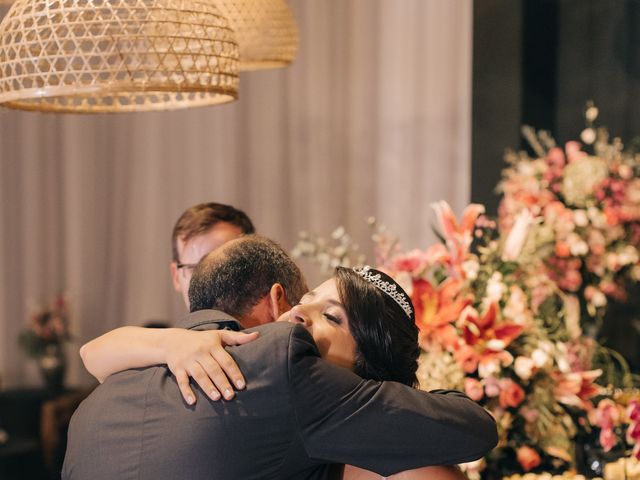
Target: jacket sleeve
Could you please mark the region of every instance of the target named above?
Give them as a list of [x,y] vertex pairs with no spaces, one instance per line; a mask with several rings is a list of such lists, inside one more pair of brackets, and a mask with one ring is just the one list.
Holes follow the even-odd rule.
[[310,335],[301,327],[292,332],[289,348],[289,381],[295,414],[306,451],[312,459],[324,462],[351,464],[387,476],[400,471],[431,465],[449,465],[475,460],[489,452],[497,443],[496,423],[490,414],[461,392],[453,391],[423,392],[395,382],[380,382],[364,380],[346,369],[334,366],[322,360]]

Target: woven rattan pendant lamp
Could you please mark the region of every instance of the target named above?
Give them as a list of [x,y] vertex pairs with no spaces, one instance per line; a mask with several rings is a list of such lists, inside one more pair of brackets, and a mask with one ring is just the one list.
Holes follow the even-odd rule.
[[288,66],[295,58],[298,47],[298,32],[294,16],[284,0],[209,0],[214,2],[229,20],[230,24],[236,33],[240,49],[240,71],[254,70]]
[[83,113],[163,110],[228,102],[237,98],[238,78],[238,47],[226,17],[209,0],[16,0],[0,25],[0,103],[8,107],[30,110]]

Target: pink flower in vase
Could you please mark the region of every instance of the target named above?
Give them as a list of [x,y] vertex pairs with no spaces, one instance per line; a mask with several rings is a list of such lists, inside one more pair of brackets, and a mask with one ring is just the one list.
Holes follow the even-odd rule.
[[565,150],[567,158],[569,163],[574,162],[583,158],[587,156],[587,154],[581,150],[581,143],[574,141],[570,141],[565,144]]
[[554,251],[555,255],[561,258],[566,258],[571,256],[571,252],[569,244],[563,241],[558,241],[555,245]]
[[612,399],[605,398],[598,402],[596,409],[590,411],[588,415],[591,423],[599,427],[603,430],[611,429],[615,426],[619,424],[620,416],[620,412],[616,403]]
[[473,378],[467,377],[464,384],[465,392],[471,399],[475,401],[479,401],[483,398],[484,394],[484,390],[481,382]]
[[578,290],[582,283],[582,277],[579,271],[571,269],[565,272],[564,276],[559,279],[558,283],[561,288],[568,291],[574,292]]
[[640,401],[638,400],[631,400],[627,408],[627,415],[632,421],[636,422],[640,421]]
[[425,252],[415,248],[414,250],[394,256],[391,261],[391,269],[396,272],[408,272],[414,275],[420,274],[428,265],[428,260]]
[[441,201],[431,205],[436,214],[441,233],[444,238],[451,257],[451,261],[455,271],[460,273],[462,264],[466,258],[473,238],[474,227],[477,219],[485,210],[484,206],[479,204],[470,204],[464,209],[462,218],[459,223],[447,202]]
[[499,380],[494,377],[488,377],[484,379],[485,387],[485,392],[488,397],[493,398],[499,396],[500,392]]
[[635,444],[639,443],[640,437],[640,423],[636,422],[631,422],[627,430],[626,434],[626,438],[627,442],[631,444]]
[[517,459],[523,470],[527,472],[536,467],[540,465],[541,461],[541,457],[536,450],[528,446],[520,446],[516,451],[516,455]]
[[600,444],[605,452],[609,452],[617,443],[617,438],[612,429],[610,428],[602,428],[600,432],[599,439]]
[[539,417],[539,413],[538,410],[529,407],[525,406],[521,407],[519,411],[520,415],[524,418],[527,423],[533,423],[537,421]]
[[516,383],[510,379],[502,379],[500,382],[501,391],[499,397],[500,405],[505,408],[508,407],[516,407],[521,404],[525,396],[524,390]]

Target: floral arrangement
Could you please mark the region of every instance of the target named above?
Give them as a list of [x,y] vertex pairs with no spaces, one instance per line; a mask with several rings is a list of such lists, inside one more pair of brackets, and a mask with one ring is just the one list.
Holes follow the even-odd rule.
[[20,333],[18,338],[19,344],[23,349],[27,355],[33,358],[40,358],[45,355],[47,351],[60,346],[71,338],[68,329],[68,305],[64,295],[58,295],[51,302],[48,307],[34,310],[30,315],[28,327]]
[[[608,423],[605,406],[614,401],[612,391],[596,384],[602,370],[593,368],[593,357],[599,346],[593,340],[583,335],[575,304],[551,278],[543,273],[531,275],[516,262],[527,242],[528,233],[537,220],[526,210],[519,214],[507,235],[500,235],[496,223],[482,215],[483,206],[468,205],[459,223],[445,201],[434,205],[443,242],[423,250],[402,251],[394,238],[373,223],[377,266],[392,275],[410,295],[414,304],[422,349],[418,375],[422,389],[455,388],[462,390],[489,410],[497,420],[500,441],[498,447],[481,461],[466,466],[467,474],[479,476],[482,471],[489,477],[534,471],[562,472],[575,466],[574,441],[599,429],[602,449],[608,448],[612,441],[613,423]],[[306,233],[296,249],[297,255],[321,255],[327,268],[344,261],[343,257],[352,249],[344,241],[320,242]],[[626,416],[620,414],[622,402],[616,402],[615,442],[638,446],[637,411]],[[630,405],[639,405],[635,399]],[[638,455],[638,447],[632,453]]]
[[[468,476],[488,478],[543,472],[554,474],[574,470],[581,460],[575,444],[588,444],[592,452],[640,458],[640,394],[629,389],[633,381],[624,363],[582,330],[603,314],[609,298],[623,298],[630,282],[638,281],[640,270],[636,245],[640,244],[638,158],[625,155],[617,141],[610,145],[601,140],[596,144],[597,156],[589,156],[572,143],[563,151],[552,146],[537,160],[522,154],[512,157],[500,188],[505,194],[497,221],[485,217],[483,205],[469,204],[459,220],[444,201],[434,205],[441,242],[426,249],[402,250],[396,238],[371,219],[377,266],[395,278],[413,299],[422,350],[418,375],[422,389],[458,388],[488,409],[495,417],[499,432],[499,446],[480,461],[465,466]],[[342,228],[337,229],[329,242],[305,233],[294,250],[294,255],[309,257],[328,270],[335,266],[363,263],[362,256]],[[616,385],[608,384],[612,376],[604,376],[602,367],[614,365]],[[591,475],[603,473],[601,462]]]
[[536,154],[537,158],[532,158],[525,153],[506,155],[509,166],[503,172],[503,178],[498,189],[503,195],[499,210],[499,220],[502,231],[510,228],[519,212],[527,210],[538,218],[523,254],[523,261],[549,275],[563,292],[573,296],[579,302],[583,326],[596,334],[610,301],[625,301],[630,285],[640,280],[640,256],[638,250],[640,243],[640,153],[624,150],[622,142],[618,138],[610,142],[607,129],[592,126],[598,114],[597,108],[591,104],[586,109],[587,127],[581,136],[586,145],[585,151],[578,142],[568,142],[563,150],[544,132],[537,133],[526,127],[524,133]]

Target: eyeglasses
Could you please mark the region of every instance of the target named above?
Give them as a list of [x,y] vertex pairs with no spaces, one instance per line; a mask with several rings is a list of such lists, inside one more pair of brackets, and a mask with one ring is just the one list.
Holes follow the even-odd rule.
[[177,262],[177,269],[194,269],[198,264],[196,263],[188,264]]

